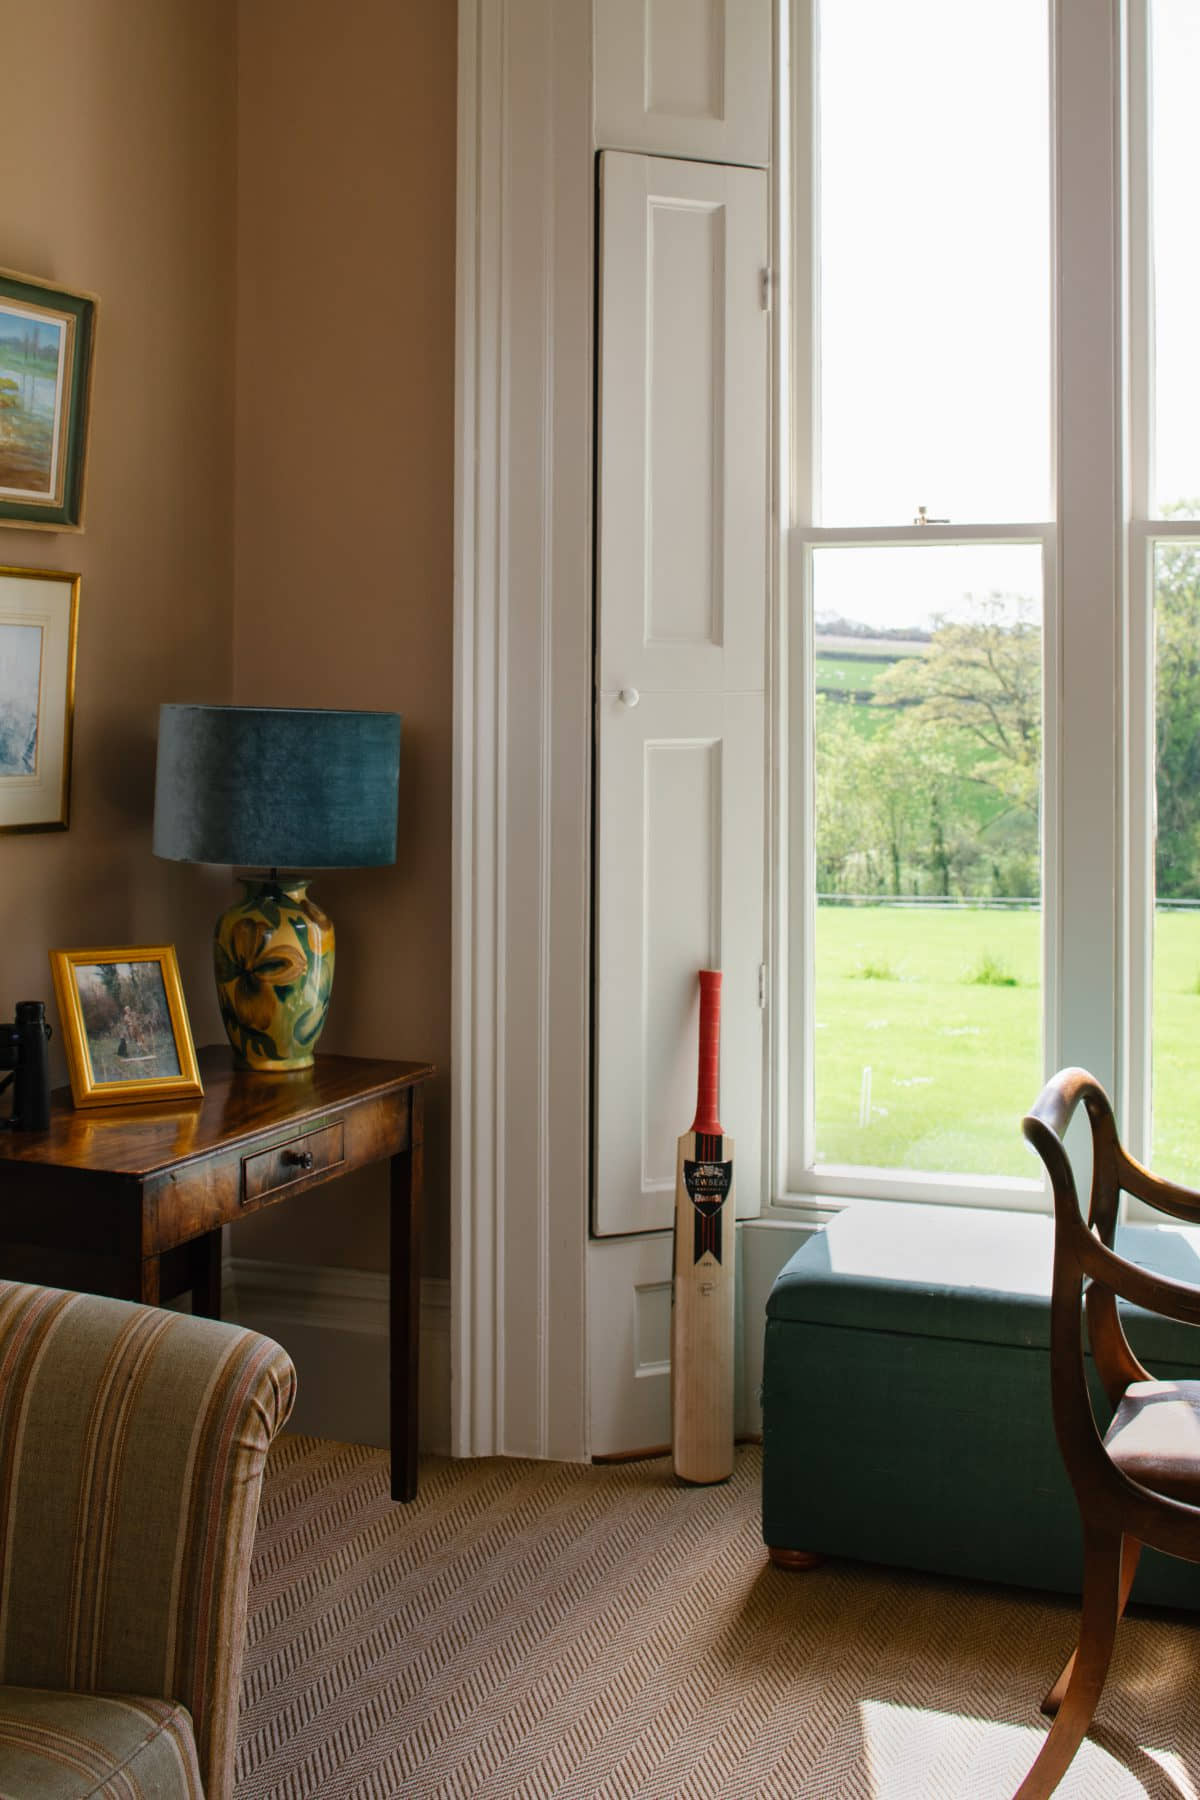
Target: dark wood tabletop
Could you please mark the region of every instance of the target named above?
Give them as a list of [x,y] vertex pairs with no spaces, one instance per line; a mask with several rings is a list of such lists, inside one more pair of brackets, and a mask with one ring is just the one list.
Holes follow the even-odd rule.
[[68,1086],[53,1091],[48,1132],[0,1131],[0,1162],[36,1163],[97,1172],[142,1176],[237,1144],[280,1125],[299,1125],[344,1103],[422,1083],[435,1072],[432,1064],[322,1055],[307,1069],[282,1073],[236,1069],[228,1045],[210,1045],[198,1050],[204,1097],[170,1103],[130,1104],[75,1110]]

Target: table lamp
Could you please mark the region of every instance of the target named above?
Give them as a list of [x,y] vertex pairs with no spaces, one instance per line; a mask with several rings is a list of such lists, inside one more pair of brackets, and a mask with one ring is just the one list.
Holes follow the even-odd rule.
[[308,870],[388,865],[395,862],[401,715],[378,712],[167,704],[160,708],[153,843],[154,853],[167,859],[229,865],[261,872],[241,878],[245,893],[217,921],[213,943],[217,993],[225,1027],[238,1063],[259,1070],[286,1071],[309,1067],[327,1015],[334,969],[334,930],[326,914],[307,896]]

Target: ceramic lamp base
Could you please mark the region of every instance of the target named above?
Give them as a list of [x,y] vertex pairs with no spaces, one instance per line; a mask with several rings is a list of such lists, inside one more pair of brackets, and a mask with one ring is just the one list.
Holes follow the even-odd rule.
[[224,1024],[238,1064],[259,1071],[287,1071],[309,1067],[328,1012],[334,966],[334,933],[331,921],[307,896],[307,880],[242,879],[245,894],[216,921],[214,959],[218,997]]

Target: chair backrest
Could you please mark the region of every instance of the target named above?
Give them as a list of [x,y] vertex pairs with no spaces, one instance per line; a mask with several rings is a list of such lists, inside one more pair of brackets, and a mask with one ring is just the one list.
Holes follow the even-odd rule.
[[[1051,1177],[1055,1212],[1054,1262],[1051,1301],[1051,1383],[1055,1428],[1064,1462],[1084,1514],[1134,1531],[1139,1518],[1147,1538],[1168,1547],[1162,1534],[1173,1535],[1172,1521],[1194,1535],[1194,1509],[1148,1496],[1116,1468],[1106,1453],[1088,1389],[1083,1325],[1086,1306],[1087,1340],[1101,1382],[1114,1408],[1131,1382],[1153,1379],[1129,1345],[1117,1304],[1119,1298],[1166,1317],[1200,1325],[1200,1289],[1149,1272],[1116,1253],[1114,1246],[1121,1194],[1125,1192],[1174,1217],[1200,1224],[1200,1195],[1153,1175],[1121,1148],[1110,1099],[1099,1082],[1082,1068],[1067,1068],[1052,1078],[1023,1122],[1023,1133],[1040,1155]],[[1082,1212],[1071,1162],[1064,1142],[1069,1124],[1081,1102],[1092,1129],[1092,1179],[1086,1218]]]
[[295,1377],[289,1357],[271,1340],[233,1326],[110,1299],[0,1281],[0,1683],[83,1691],[113,1691],[179,1700],[191,1711],[206,1796],[220,1800],[231,1794],[250,1559],[266,1450],[291,1409]]

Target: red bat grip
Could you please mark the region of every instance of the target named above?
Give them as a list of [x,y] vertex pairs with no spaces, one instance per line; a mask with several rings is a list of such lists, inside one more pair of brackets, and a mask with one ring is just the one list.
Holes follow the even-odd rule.
[[721,971],[703,970],[699,972],[700,998],[698,1089],[696,1113],[691,1129],[695,1134],[723,1136],[718,1116],[719,1096],[720,1012],[722,975]]

